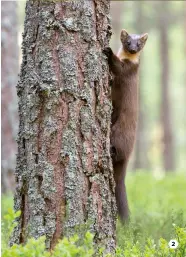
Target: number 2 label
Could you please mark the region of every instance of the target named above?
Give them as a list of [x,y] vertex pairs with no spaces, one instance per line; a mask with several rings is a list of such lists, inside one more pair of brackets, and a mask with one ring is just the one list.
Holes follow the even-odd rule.
[[178,246],[178,241],[175,239],[171,240],[169,242],[169,247],[172,249],[176,249]]

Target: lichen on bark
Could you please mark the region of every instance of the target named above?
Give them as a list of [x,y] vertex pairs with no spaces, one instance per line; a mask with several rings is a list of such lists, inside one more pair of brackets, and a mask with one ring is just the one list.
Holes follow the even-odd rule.
[[22,213],[18,221],[18,225],[15,229],[11,242],[22,243],[30,236],[38,237],[45,234],[47,248],[53,248],[59,238],[72,235],[84,226],[94,233],[94,242],[99,246],[105,246],[107,252],[113,252],[115,245],[115,229],[116,211],[112,165],[109,148],[111,106],[108,70],[106,59],[102,53],[103,48],[108,44],[110,37],[109,0],[48,2],[42,1],[34,1],[28,0],[26,7],[25,29],[23,37],[23,58],[19,82],[17,88],[19,99],[19,117],[20,121],[18,139],[18,150],[16,174],[17,187],[15,195],[15,210],[21,209]]

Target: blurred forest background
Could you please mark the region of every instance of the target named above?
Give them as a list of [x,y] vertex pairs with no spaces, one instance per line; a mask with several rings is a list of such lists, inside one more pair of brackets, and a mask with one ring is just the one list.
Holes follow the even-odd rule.
[[[167,172],[186,172],[186,114],[185,110],[186,96],[186,1],[111,1],[111,18],[113,35],[111,41],[111,46],[116,54],[120,46],[120,31],[124,28],[130,33],[148,33],[149,37],[143,53],[141,57],[140,86],[139,94],[140,98],[140,105],[138,129],[135,150],[131,159],[129,170],[132,172],[139,170],[146,170],[153,173],[158,176],[161,176]],[[1,26],[2,32],[1,38],[2,52],[2,90],[2,163],[2,189],[4,193],[12,190],[14,186],[14,180],[13,175],[15,167],[16,147],[16,138],[18,125],[17,104],[16,87],[19,69],[21,62],[21,44],[25,11],[25,1],[19,1],[15,2],[7,1],[2,2]]]

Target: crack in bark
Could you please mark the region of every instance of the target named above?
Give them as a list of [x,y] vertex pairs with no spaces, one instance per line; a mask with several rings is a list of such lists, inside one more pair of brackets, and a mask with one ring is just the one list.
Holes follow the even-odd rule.
[[24,227],[24,218],[25,204],[25,197],[23,193],[22,196],[22,200],[21,198],[22,204],[22,206],[21,211],[22,209],[21,216],[21,229],[22,227],[20,235],[20,239],[19,239],[21,244],[24,243],[23,229]]
[[[28,201],[28,197],[26,193],[27,192],[22,192],[22,206],[21,210],[22,208],[21,217],[21,227],[22,229],[20,235],[20,243],[24,243],[25,241],[26,235],[26,231],[29,218],[29,214]],[[26,191],[25,188],[24,191]]]
[[[35,59],[36,49],[37,43],[39,32],[39,18],[38,20],[38,24],[36,26],[35,33],[35,37],[33,41],[32,48],[33,58],[35,63]],[[38,1],[37,10],[37,16],[39,13],[40,5],[40,1]]]
[[98,21],[97,14],[98,16],[97,7],[97,0],[93,0],[94,6],[95,20],[96,34],[96,39],[98,40],[99,39],[98,34],[99,34],[98,25]]
[[40,92],[40,110],[38,116],[38,129],[37,144],[38,153],[42,152],[41,151],[42,141],[41,137],[42,137],[43,130],[42,126],[44,115],[45,99]]

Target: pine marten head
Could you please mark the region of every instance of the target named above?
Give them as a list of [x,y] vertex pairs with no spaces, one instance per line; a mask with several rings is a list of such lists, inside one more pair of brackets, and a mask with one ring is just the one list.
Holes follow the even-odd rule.
[[128,59],[132,61],[133,62],[138,62],[139,60],[140,53],[144,46],[148,37],[148,34],[146,33],[141,35],[133,34],[128,34],[126,30],[123,29],[121,32],[121,36],[120,37],[122,45],[121,49],[119,51],[117,56],[121,59]]

